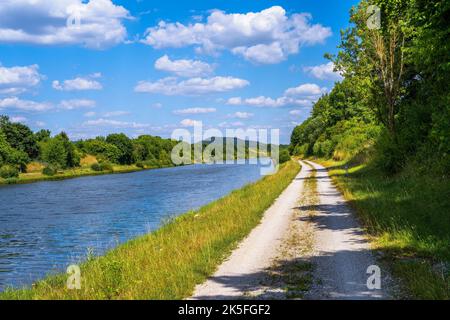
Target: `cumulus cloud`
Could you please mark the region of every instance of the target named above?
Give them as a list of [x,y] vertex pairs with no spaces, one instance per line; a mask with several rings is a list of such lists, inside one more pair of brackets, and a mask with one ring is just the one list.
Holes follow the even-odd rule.
[[62,91],[72,91],[95,90],[100,90],[103,88],[101,83],[94,79],[99,77],[98,72],[92,75],[87,77],[78,77],[73,79],[65,80],[61,82],[57,80],[52,82],[52,87],[57,90]]
[[195,107],[197,108],[190,108],[174,110],[173,113],[177,115],[196,114],[203,114],[216,112],[216,108],[201,108]]
[[321,80],[334,80],[338,81],[343,79],[340,73],[334,71],[334,67],[335,67],[333,62],[328,62],[330,63],[313,66],[306,67],[305,66],[304,71],[308,73],[314,77]]
[[228,122],[224,121],[226,122],[221,122],[218,126],[221,128],[227,128],[238,127],[242,127],[246,125],[243,122],[239,121],[232,122]]
[[172,77],[163,78],[155,82],[144,81],[140,81],[134,89],[136,92],[147,93],[157,93],[171,96],[172,95],[197,95],[224,92],[245,87],[250,84],[247,80],[231,77],[224,77],[216,76],[218,77],[206,78],[202,78],[198,77],[180,81],[176,78]]
[[109,118],[113,117],[117,117],[121,116],[130,115],[130,112],[126,111],[123,111],[119,110],[117,111],[113,111],[107,112],[103,114],[103,117]]
[[187,127],[198,126],[202,124],[202,122],[200,121],[189,119],[184,119],[180,121],[180,125],[184,127]]
[[320,98],[323,94],[327,92],[327,88],[322,88],[315,84],[305,84],[293,88],[289,88],[285,91],[283,96],[278,98],[274,98],[263,96],[254,97],[250,98],[234,97],[228,99],[227,104],[236,106],[243,105],[258,107],[276,108],[293,106],[304,107],[310,106]]
[[29,120],[25,117],[21,116],[14,116],[10,118],[10,121],[14,123],[25,123]]
[[14,95],[22,93],[29,90],[29,89],[38,85],[43,77],[39,72],[39,66],[35,64],[34,65],[24,66],[4,67],[0,64],[0,94],[7,94]]
[[85,115],[83,116],[88,117],[92,117],[96,116],[96,112],[90,111],[83,114]]
[[230,115],[230,117],[242,119],[248,119],[254,116],[254,114],[253,113],[245,112],[235,112],[235,113]]
[[61,44],[66,45],[79,44],[91,48],[100,49],[120,43],[125,40],[127,33],[122,20],[131,18],[129,13],[124,7],[116,5],[110,0],[92,0],[88,1],[78,0],[60,0],[56,1],[40,0],[2,0],[0,4],[0,43],[27,43],[43,45],[52,45]]
[[213,53],[223,50],[229,50],[233,53],[239,55],[252,62],[268,64],[277,63],[284,60],[290,55],[298,53],[301,46],[323,43],[331,34],[331,29],[318,24],[311,24],[311,15],[305,13],[288,15],[282,7],[278,6],[273,7],[257,12],[240,13],[228,14],[222,11],[216,10],[209,15],[205,23],[198,22],[186,25],[178,22],[172,23],[162,21],[156,26],[147,29],[143,42],[156,48],[178,48],[195,45],[199,52]]
[[328,91],[326,90],[328,89],[319,87],[317,84],[306,83],[306,84],[299,85],[298,87],[290,88],[285,91],[285,96],[294,96],[309,97],[312,99],[320,97],[320,96]]
[[50,103],[44,102],[38,102],[27,100],[23,100],[16,97],[9,97],[11,98],[0,99],[0,110],[5,109],[12,109],[24,111],[34,111],[38,112],[45,111],[52,109],[53,107]]
[[288,113],[293,116],[298,116],[302,114],[302,111],[300,110],[292,110]]
[[171,60],[166,54],[160,58],[156,60],[154,66],[157,70],[169,72],[181,77],[197,77],[206,76],[213,73],[214,68],[209,64],[201,61],[195,60],[179,59],[181,60]]
[[309,106],[313,103],[307,99],[296,99],[288,97],[280,97],[275,99],[273,98],[262,96],[257,96],[259,97],[247,98],[235,97],[228,99],[227,104],[230,105],[244,105],[258,107],[276,108],[280,107],[291,106]]
[[92,108],[96,106],[96,102],[94,100],[82,99],[73,99],[69,100],[62,100],[59,105],[59,108],[66,110],[71,110],[83,108]]
[[102,126],[110,127],[114,128],[133,129],[134,129],[148,128],[152,126],[149,124],[133,122],[129,122],[113,120],[109,119],[100,118],[100,119],[84,121],[83,126],[95,127]]

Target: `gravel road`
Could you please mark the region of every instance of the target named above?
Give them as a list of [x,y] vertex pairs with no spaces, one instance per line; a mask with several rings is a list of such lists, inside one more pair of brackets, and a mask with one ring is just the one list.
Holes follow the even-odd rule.
[[307,161],[316,170],[317,188],[319,204],[313,208],[306,208],[298,207],[303,192],[304,182],[311,174],[313,169],[304,162],[300,173],[265,213],[261,222],[219,267],[215,274],[204,283],[197,286],[191,299],[238,299],[245,298],[248,292],[257,292],[273,261],[279,256],[279,252],[293,219],[295,210],[316,210],[315,215],[312,219],[314,244],[313,254],[310,259],[313,264],[313,283],[309,291],[305,294],[304,299],[390,299],[389,295],[384,287],[391,282],[388,273],[381,272],[381,290],[368,290],[367,285],[367,280],[370,275],[366,273],[369,266],[376,266],[377,262],[362,228],[340,193],[333,185],[325,168],[317,164]]

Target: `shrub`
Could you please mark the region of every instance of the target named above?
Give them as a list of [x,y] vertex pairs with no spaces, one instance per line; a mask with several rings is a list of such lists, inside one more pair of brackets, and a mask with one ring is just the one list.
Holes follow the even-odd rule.
[[102,162],[101,164],[100,162],[101,171],[112,171],[110,172],[114,171],[113,166],[111,163],[107,162]]
[[145,168],[145,167],[144,163],[139,161],[139,162],[136,163],[136,166],[139,168],[143,168],[141,169]]
[[285,149],[280,152],[279,159],[279,163],[282,164],[290,160],[291,158],[289,154],[289,151]]
[[0,177],[5,178],[3,179],[17,178],[19,175],[19,170],[15,167],[8,165],[6,165],[0,168]]
[[102,169],[101,165],[97,163],[93,163],[91,166],[91,169],[94,171],[102,171]]
[[53,166],[46,166],[42,171],[43,174],[47,176],[52,176],[56,175],[57,171],[57,169]]

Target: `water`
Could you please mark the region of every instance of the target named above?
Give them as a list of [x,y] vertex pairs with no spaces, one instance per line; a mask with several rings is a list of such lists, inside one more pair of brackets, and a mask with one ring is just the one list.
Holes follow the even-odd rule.
[[51,272],[64,271],[69,264],[81,262],[92,249],[96,255],[126,240],[156,229],[167,218],[199,207],[223,196],[234,190],[261,178],[258,165],[246,165],[197,165],[120,174],[78,178],[69,180],[0,187],[0,291],[10,286],[19,287],[27,285]]

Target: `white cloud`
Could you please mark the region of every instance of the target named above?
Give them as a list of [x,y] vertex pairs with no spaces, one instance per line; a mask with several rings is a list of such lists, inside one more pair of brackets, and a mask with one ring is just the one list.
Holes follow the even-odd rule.
[[22,100],[16,97],[9,97],[11,98],[0,99],[0,110],[3,109],[13,109],[25,111],[35,111],[39,112],[42,111],[46,111],[52,109],[53,107],[50,103],[44,102],[38,102],[27,100]]
[[269,97],[261,96],[257,97],[249,98],[244,99],[240,97],[235,97],[228,99],[227,104],[230,105],[245,105],[257,107],[262,107],[275,108],[289,106],[309,106],[313,103],[307,99],[296,99],[288,97],[281,97],[274,99]]
[[45,127],[46,125],[46,123],[42,121],[36,121],[35,124],[37,127]]
[[14,123],[24,123],[28,121],[29,120],[25,117],[21,116],[14,116],[10,118],[10,121]]
[[187,127],[198,126],[202,124],[202,122],[200,121],[189,119],[182,119],[184,120],[180,121],[180,125],[184,127]]
[[301,46],[322,43],[331,35],[331,29],[318,24],[310,24],[311,14],[293,14],[289,16],[283,8],[278,5],[258,12],[250,12],[242,14],[228,14],[222,11],[216,10],[209,15],[206,23],[196,23],[185,25],[179,22],[173,23],[162,21],[156,26],[148,29],[142,42],[159,49],[168,47],[179,48],[193,45],[197,47],[197,51],[212,53],[222,50],[229,50],[235,54],[242,55],[245,59],[258,63],[277,63],[285,59],[289,55],[298,53]]
[[127,33],[122,21],[131,17],[124,7],[116,5],[110,0],[92,0],[88,1],[78,0],[60,0],[56,1],[40,0],[2,0],[0,4],[0,43],[29,43],[43,45],[51,45],[62,44],[66,45],[79,44],[91,48],[100,49],[120,43],[125,40]]
[[52,82],[52,87],[57,90],[62,91],[72,91],[95,90],[100,90],[103,88],[101,83],[92,79],[100,77],[98,72],[94,74],[87,77],[78,77],[73,79],[65,80],[61,83],[60,81],[56,80]]
[[297,87],[285,89],[284,95],[278,98],[274,98],[263,96],[254,97],[250,98],[234,97],[228,99],[227,104],[236,106],[240,105],[244,105],[258,107],[274,108],[295,106],[300,107],[306,107],[310,106],[320,98],[320,96],[327,92],[327,88],[322,88],[315,84],[308,84],[302,84]]
[[302,114],[302,111],[300,110],[292,110],[288,113],[293,116],[298,116]]
[[96,112],[91,111],[89,112],[84,113],[84,116],[87,117],[94,117],[96,114]]
[[159,109],[163,107],[162,103],[155,103],[151,106],[154,108]]
[[212,78],[192,78],[180,81],[176,78],[172,77],[163,78],[155,82],[141,81],[138,83],[134,90],[137,92],[146,93],[157,93],[167,95],[199,95],[204,94],[224,92],[245,87],[250,84],[247,80],[230,77],[221,77],[217,76]]
[[245,125],[244,123],[240,121],[235,121],[237,122],[223,122],[218,125],[221,128],[226,128],[239,127],[243,127]]
[[314,77],[318,79],[325,80],[334,80],[339,81],[343,79],[340,73],[338,72],[334,72],[334,67],[335,67],[333,62],[328,62],[330,63],[313,66],[306,67],[305,66],[304,71],[310,74]]
[[243,112],[235,112],[235,113],[230,115],[230,117],[232,117],[242,119],[248,119],[254,116],[254,114],[253,113]]
[[39,84],[43,76],[39,74],[39,66],[35,64],[34,65],[24,66],[4,67],[0,65],[0,94],[18,94],[22,93]]
[[131,122],[118,121],[109,119],[99,118],[101,119],[91,120],[86,121],[82,124],[85,126],[91,126],[95,127],[102,126],[117,128],[128,128],[132,129],[149,128],[150,124]]
[[131,113],[127,111],[122,111],[118,110],[120,111],[113,111],[104,113],[103,116],[107,118],[114,117],[129,115]]
[[308,84],[304,84],[297,86],[299,87],[290,88],[285,91],[285,96],[290,96],[315,97],[320,96],[328,91],[327,90],[326,88],[322,88],[320,87],[316,84],[306,83]]
[[198,108],[190,108],[174,110],[173,113],[177,115],[194,114],[203,114],[216,112],[216,109],[214,108],[200,108],[196,107]]
[[214,69],[212,66],[207,63],[201,61],[195,60],[188,60],[184,59],[178,60],[172,60],[166,55],[165,55],[155,61],[154,67],[158,70],[170,72],[182,77],[195,77],[206,76],[213,73]]
[[83,108],[92,108],[96,106],[96,102],[94,100],[82,99],[73,99],[69,100],[62,100],[59,105],[59,108],[66,110],[71,110]]

